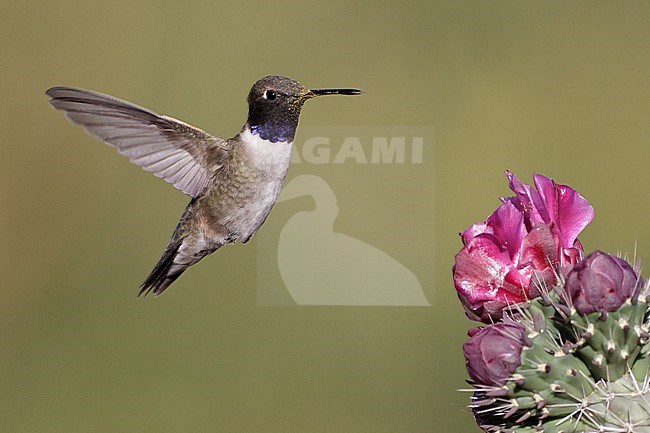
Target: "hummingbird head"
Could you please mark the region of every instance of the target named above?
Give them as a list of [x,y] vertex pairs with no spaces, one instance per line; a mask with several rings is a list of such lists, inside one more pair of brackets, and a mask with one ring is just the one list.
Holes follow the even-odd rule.
[[302,106],[308,100],[318,96],[334,94],[349,95],[357,95],[364,92],[356,89],[308,89],[298,82],[290,78],[279,76],[267,76],[257,81],[252,87],[248,96],[249,110],[247,124],[253,134],[259,135],[262,139],[274,142],[291,142],[294,138]]

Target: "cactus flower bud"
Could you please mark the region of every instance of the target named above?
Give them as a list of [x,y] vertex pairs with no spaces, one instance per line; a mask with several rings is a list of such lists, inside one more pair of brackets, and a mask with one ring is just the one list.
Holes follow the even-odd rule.
[[499,322],[481,329],[480,331],[473,333],[469,340],[464,343],[463,348],[466,360],[467,370],[471,378],[478,384],[489,386],[502,386],[521,363],[520,356],[525,343],[525,330],[523,326],[513,322],[509,323]]
[[582,314],[589,314],[595,312],[605,313],[615,311],[629,299],[636,300],[641,285],[638,277],[633,269],[626,261],[599,251],[594,251],[572,269],[567,276],[565,287],[576,310]]

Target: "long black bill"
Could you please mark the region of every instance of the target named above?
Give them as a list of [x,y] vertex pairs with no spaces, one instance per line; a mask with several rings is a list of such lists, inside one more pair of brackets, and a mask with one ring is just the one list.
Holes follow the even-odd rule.
[[310,91],[314,96],[333,95],[358,95],[364,93],[364,91],[357,89],[350,88],[330,89],[326,88],[324,89],[311,89]]

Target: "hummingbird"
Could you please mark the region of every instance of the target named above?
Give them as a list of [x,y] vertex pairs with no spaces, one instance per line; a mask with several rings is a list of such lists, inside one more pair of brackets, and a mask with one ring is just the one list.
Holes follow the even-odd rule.
[[179,120],[117,98],[94,91],[69,87],[53,87],[46,91],[50,105],[63,112],[71,123],[82,126],[86,132],[114,148],[132,162],[168,182],[191,198],[178,223],[162,256],[142,285],[138,296],[152,292],[156,297],[170,286],[186,269],[225,245],[239,241],[247,243],[264,222],[279,196],[290,164],[292,145],[303,105],[307,100],[324,95],[357,95],[364,92],[353,88],[335,88],[309,89],[293,79],[280,76],[268,76],[256,81],[248,95],[248,114],[246,122],[239,132],[231,138],[215,136]]

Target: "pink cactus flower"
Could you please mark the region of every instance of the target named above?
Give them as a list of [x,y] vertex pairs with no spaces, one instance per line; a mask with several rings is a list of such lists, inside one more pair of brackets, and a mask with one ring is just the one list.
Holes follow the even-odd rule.
[[533,175],[534,186],[524,184],[513,174],[506,172],[514,196],[502,199],[502,205],[493,212],[485,222],[472,225],[461,234],[464,246],[456,256],[453,271],[454,282],[458,295],[466,310],[468,317],[488,323],[500,319],[504,308],[537,297],[539,284],[555,284],[556,274],[577,263],[582,256],[583,248],[576,236],[593,220],[593,207],[579,194],[568,186],[555,183],[552,179],[538,174]]

